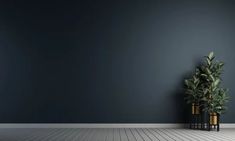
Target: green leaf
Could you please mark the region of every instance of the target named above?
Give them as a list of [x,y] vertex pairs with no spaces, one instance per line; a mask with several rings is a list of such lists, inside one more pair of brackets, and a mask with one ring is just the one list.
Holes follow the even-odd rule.
[[214,82],[214,86],[217,86],[219,84],[220,80],[221,79],[216,79]]
[[211,63],[210,59],[206,58],[207,63],[210,67]]
[[209,75],[210,78],[213,82],[215,80],[213,76],[214,75]]
[[211,74],[211,72],[209,68],[206,68],[206,72],[207,74]]
[[208,56],[211,61],[213,56],[214,56],[214,52],[210,52]]
[[220,67],[224,66],[224,64],[225,63],[221,62],[219,64]]
[[185,85],[189,86],[188,85],[188,80],[185,80]]
[[201,74],[201,76],[206,78],[208,76],[205,74]]
[[207,101],[207,99],[208,98],[204,97],[200,100],[205,101]]

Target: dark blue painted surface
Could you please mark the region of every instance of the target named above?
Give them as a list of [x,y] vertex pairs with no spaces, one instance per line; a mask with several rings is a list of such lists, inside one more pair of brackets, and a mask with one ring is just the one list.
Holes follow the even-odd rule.
[[219,59],[225,61],[224,85],[230,89],[231,101],[228,105],[229,109],[222,118],[222,122],[235,122],[234,100],[235,84],[234,74],[235,66],[234,62],[235,58],[235,6],[233,1],[184,1],[172,2],[154,1],[150,2],[142,1],[102,1],[59,2],[33,2],[1,4],[0,11],[0,122],[68,122],[135,123],[162,123],[187,122],[186,109],[183,99],[182,86],[183,79],[189,75],[204,55],[213,50]]

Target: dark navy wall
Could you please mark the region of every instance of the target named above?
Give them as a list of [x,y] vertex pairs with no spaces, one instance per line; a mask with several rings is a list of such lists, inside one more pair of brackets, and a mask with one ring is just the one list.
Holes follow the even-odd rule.
[[0,10],[0,122],[4,123],[8,122],[65,123],[83,123],[87,122],[108,123],[172,123],[187,122],[187,109],[184,104],[182,87],[183,79],[189,76],[201,59],[211,51],[215,51],[217,58],[226,62],[223,80],[225,86],[229,88],[231,100],[228,111],[222,118],[222,122],[235,122],[235,95],[235,62],[235,3],[231,1],[197,1],[180,1],[176,2],[168,1],[123,1],[86,0],[75,2],[39,2],[1,3]]

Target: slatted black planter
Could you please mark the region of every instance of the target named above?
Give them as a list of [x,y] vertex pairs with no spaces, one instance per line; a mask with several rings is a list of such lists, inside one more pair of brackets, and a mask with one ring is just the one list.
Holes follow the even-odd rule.
[[192,103],[191,114],[190,130],[191,129],[200,129],[200,113],[199,104]]

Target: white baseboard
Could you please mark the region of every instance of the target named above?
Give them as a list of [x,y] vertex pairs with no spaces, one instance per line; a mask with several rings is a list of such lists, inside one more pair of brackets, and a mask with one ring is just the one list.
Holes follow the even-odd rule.
[[[188,124],[176,123],[146,123],[148,124],[140,123],[109,123],[69,123],[49,123],[44,124],[34,123],[23,123],[25,124],[19,123],[13,123],[15,124],[7,123],[2,123],[1,125],[0,123],[0,128],[188,128]],[[220,124],[221,129],[222,128],[235,128],[235,123],[224,123]]]
[[220,126],[222,128],[235,128],[235,123],[221,123]]

